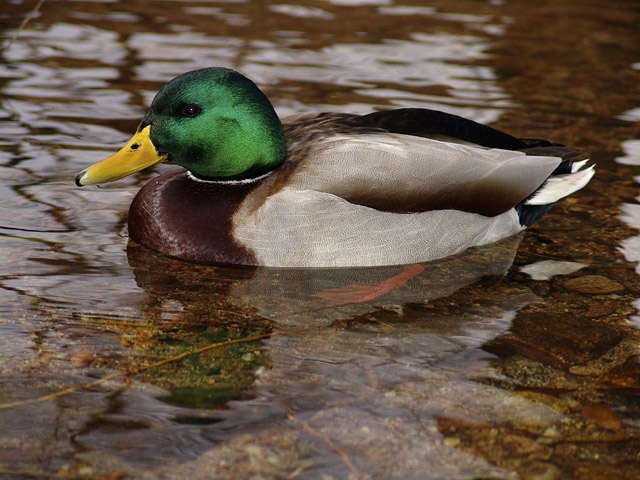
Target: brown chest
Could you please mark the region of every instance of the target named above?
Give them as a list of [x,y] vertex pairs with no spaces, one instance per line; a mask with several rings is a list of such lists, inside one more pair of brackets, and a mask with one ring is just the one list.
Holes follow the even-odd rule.
[[251,265],[257,264],[253,252],[234,241],[232,218],[247,195],[256,188],[257,184],[225,184],[201,182],[189,178],[185,171],[181,170],[156,177],[146,184],[135,197],[130,208],[128,222],[130,238],[138,243],[164,254],[200,263],[242,264]]

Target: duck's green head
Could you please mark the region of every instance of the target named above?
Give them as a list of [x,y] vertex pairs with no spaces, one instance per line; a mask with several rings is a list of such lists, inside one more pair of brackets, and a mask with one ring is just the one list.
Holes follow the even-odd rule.
[[254,83],[237,72],[223,68],[207,68],[186,73],[172,80],[159,91],[134,136],[120,151],[80,172],[75,179],[79,186],[107,182],[119,179],[154,164],[164,162],[181,165],[198,178],[212,180],[235,180],[255,178],[279,166],[286,156],[285,138],[281,124],[270,102]]

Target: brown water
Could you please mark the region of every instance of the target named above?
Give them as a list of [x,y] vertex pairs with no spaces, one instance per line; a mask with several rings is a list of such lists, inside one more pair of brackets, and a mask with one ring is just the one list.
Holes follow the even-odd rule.
[[[337,0],[288,3],[261,1],[45,1],[24,28],[19,27],[38,2],[4,0],[0,16],[0,478],[156,478],[587,479],[640,479],[640,315],[640,234],[640,6],[636,1],[445,1]],[[410,105],[436,108],[492,124],[519,136],[545,137],[578,147],[599,166],[592,184],[560,205],[522,236],[430,264],[416,276],[368,302],[337,301],[330,290],[355,285],[375,286],[403,272],[403,267],[329,271],[310,271],[200,267],[161,257],[127,242],[125,215],[134,193],[155,171],[102,188],[75,188],[73,174],[113,151],[129,138],[155,92],[164,82],[186,70],[213,65],[236,68],[258,82],[282,115],[311,110],[365,111]],[[257,336],[262,339],[224,343]]]

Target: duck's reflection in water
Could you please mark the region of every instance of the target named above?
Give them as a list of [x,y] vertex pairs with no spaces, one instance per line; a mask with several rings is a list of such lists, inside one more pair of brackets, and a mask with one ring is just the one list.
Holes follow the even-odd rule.
[[[192,461],[162,468],[166,476],[204,478],[212,472],[222,475],[238,461],[257,472],[266,470],[283,475],[302,470],[312,477],[330,474],[343,477],[357,470],[381,478],[423,478],[428,469],[431,478],[466,478],[481,475],[509,479],[511,474],[457,449],[437,431],[437,419],[445,417],[485,423],[532,423],[549,426],[561,418],[555,411],[479,381],[495,376],[489,364],[493,356],[480,348],[485,342],[506,333],[518,309],[537,299],[526,289],[499,281],[512,264],[519,238],[515,237],[497,244],[472,249],[457,256],[422,265],[364,269],[315,270],[219,268],[193,265],[163,257],[132,244],[127,251],[138,285],[147,291],[151,303],[170,302],[182,304],[180,320],[224,307],[255,319],[267,319],[273,336],[263,343],[269,366],[257,370],[250,398],[229,402],[226,410],[213,413],[216,423],[194,427],[193,439],[209,439],[212,448]],[[184,430],[185,425],[176,425],[168,430]]]

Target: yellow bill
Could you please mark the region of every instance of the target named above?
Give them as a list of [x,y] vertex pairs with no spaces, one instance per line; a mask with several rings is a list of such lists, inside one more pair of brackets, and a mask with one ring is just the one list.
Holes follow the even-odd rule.
[[150,126],[148,126],[135,134],[127,144],[118,152],[92,165],[81,172],[76,177],[76,184],[80,186],[111,182],[122,178],[139,171],[152,165],[164,162],[167,158],[167,154],[159,155],[150,138]]

